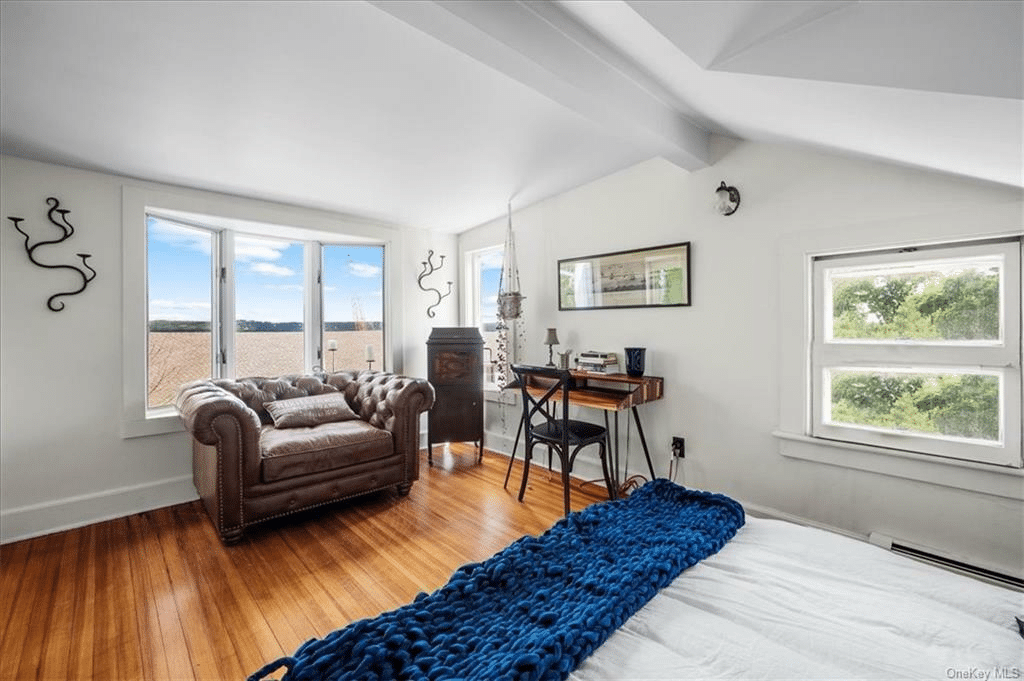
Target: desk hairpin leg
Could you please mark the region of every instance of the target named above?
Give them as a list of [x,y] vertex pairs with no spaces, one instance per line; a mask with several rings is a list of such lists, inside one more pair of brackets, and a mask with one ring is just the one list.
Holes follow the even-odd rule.
[[609,421],[608,410],[603,410],[605,425],[605,429],[608,436],[608,450],[606,453],[610,470],[610,479],[613,489],[608,491],[610,498],[615,499],[619,497],[618,492],[619,488],[617,458],[617,449],[618,445],[616,432],[614,443],[612,440],[612,431]]
[[631,408],[637,427],[639,436],[651,476],[650,480],[654,480],[656,477],[648,446],[645,438],[637,408],[635,406]]
[[[615,487],[615,496],[619,498],[621,489],[620,470],[620,448],[619,425],[618,411],[613,409],[614,417],[614,433],[611,451],[609,454],[612,469],[611,474],[612,481]],[[611,434],[613,431],[609,425],[608,410],[604,410],[606,430]]]

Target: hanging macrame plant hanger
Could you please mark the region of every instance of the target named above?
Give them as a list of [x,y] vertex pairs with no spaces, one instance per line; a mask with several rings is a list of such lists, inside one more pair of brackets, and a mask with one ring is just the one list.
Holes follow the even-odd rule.
[[511,218],[511,203],[509,201],[507,230],[503,256],[502,269],[500,274],[497,301],[498,305],[496,329],[498,333],[497,346],[497,360],[496,383],[503,388],[508,382],[512,358],[510,350],[508,322],[519,318],[522,313],[522,302],[524,298],[520,291],[520,283],[515,251],[515,244]]
[[521,302],[523,298],[520,291],[519,275],[516,258],[514,235],[512,231],[511,212],[511,204],[508,203],[508,214],[507,231],[504,249],[502,268],[499,281],[498,304],[498,318],[506,321],[519,318],[521,314]]

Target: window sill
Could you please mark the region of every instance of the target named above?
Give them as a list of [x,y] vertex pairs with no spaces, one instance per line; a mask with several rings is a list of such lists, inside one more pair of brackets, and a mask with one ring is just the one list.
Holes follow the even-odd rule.
[[958,489],[972,491],[1015,500],[1024,500],[1024,470],[900,451],[866,445],[813,438],[805,435],[776,430],[772,433],[779,441],[779,453],[787,457],[907,479]]
[[122,438],[127,439],[151,436],[184,431],[184,425],[174,409],[156,411],[152,415],[142,419],[125,419],[122,424]]

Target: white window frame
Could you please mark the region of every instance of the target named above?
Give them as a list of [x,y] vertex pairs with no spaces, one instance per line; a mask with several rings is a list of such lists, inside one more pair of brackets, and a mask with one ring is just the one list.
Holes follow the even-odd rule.
[[[324,309],[323,283],[324,277],[324,252],[326,247],[363,246],[384,246],[382,257],[383,278],[382,283],[382,346],[387,349],[390,334],[389,313],[389,286],[388,271],[389,253],[385,244],[357,243],[349,241],[320,241],[307,242],[306,269],[311,282],[306,291],[306,311],[308,328],[320,330],[314,339],[311,334],[306,334],[308,352],[307,357],[316,358],[312,362],[313,368],[326,369],[328,359],[323,344],[325,314]],[[374,358],[374,371],[388,371],[387,352],[383,356]]]
[[[400,230],[380,223],[346,218],[342,216],[261,201],[192,190],[126,184],[122,186],[122,402],[121,435],[125,438],[141,437],[182,431],[184,426],[173,407],[147,409],[148,375],[147,359],[148,311],[147,237],[146,216],[152,214],[177,222],[221,232],[235,231],[258,236],[306,242],[306,262],[315,257],[315,242],[381,246],[384,250],[384,350],[375,367],[401,372],[401,358],[390,339],[401,336],[401,321],[393,312],[401,307],[402,291],[400,273],[388,263],[401,261]],[[225,319],[234,320],[233,269],[233,239],[227,237],[220,250],[227,283],[222,289],[218,313]],[[309,296],[320,269],[306,266],[305,324],[311,329],[316,319],[315,305]],[[310,341],[311,333],[306,333],[305,362],[307,371],[320,362],[316,359],[322,334]],[[233,364],[233,334],[222,331],[216,339],[230,368]],[[219,319],[214,321],[219,328],[225,327]]]
[[146,216],[147,232],[144,246],[145,252],[145,276],[146,322],[145,326],[146,346],[144,374],[146,378],[145,412],[147,417],[158,416],[173,409],[168,406],[150,407],[148,402],[150,369],[149,364],[149,325],[151,321],[149,317],[149,274],[148,270],[149,254],[148,220],[152,217],[177,226],[208,233],[211,239],[210,272],[211,293],[210,306],[210,378],[218,378],[222,376],[228,347],[234,340],[226,339],[222,321],[225,317],[225,307],[233,314],[233,297],[225,290],[227,282],[234,280],[226,275],[226,262],[225,251],[233,247],[233,243],[225,243],[223,230],[185,220],[163,216],[156,211],[147,211]]
[[779,412],[777,428],[772,431],[780,456],[805,462],[807,466],[826,465],[1020,501],[1024,499],[1024,469],[1019,469],[810,437],[810,368],[812,263],[815,256],[947,243],[1023,237],[1024,204],[1020,201],[992,201],[905,214],[881,220],[862,222],[836,222],[832,228],[796,226],[780,235],[776,252],[778,314],[776,356]]
[[[466,282],[464,300],[464,322],[466,326],[474,326],[484,333],[484,320],[481,313],[482,304],[481,277],[481,270],[480,263],[483,258],[503,250],[504,244],[499,244],[481,248],[464,251],[464,281]],[[498,391],[499,389],[487,372],[488,367],[496,357],[488,357],[485,352],[484,363],[484,386],[486,391]]]
[[[185,221],[176,217],[169,217],[156,210],[148,210],[146,215],[171,223],[210,233],[212,237],[211,278],[213,283],[211,305],[211,378],[237,378],[236,323],[235,305],[237,301],[235,255],[236,241],[239,236],[301,245],[303,249],[303,346],[302,371],[307,373],[324,367],[323,328],[323,259],[325,247],[367,246],[380,247],[384,245],[353,243],[345,241],[310,241],[287,237],[265,235],[230,229],[220,229],[194,221]],[[170,406],[149,407],[147,401],[146,418],[159,417],[174,409]],[[386,357],[377,361],[379,370],[386,370]],[[385,322],[382,332],[386,339],[388,326]],[[147,364],[146,373],[148,386],[149,368]],[[149,318],[147,310],[147,335]]]
[[[813,259],[812,298],[812,340],[810,346],[810,436],[814,437],[1017,468],[1021,468],[1021,240],[1009,240],[1000,242],[955,244],[817,257]],[[833,269],[894,265],[911,262],[972,259],[981,257],[998,257],[1002,262],[1000,288],[1002,338],[994,341],[952,342],[922,342],[830,340],[826,307],[831,298],[826,274]],[[946,373],[980,373],[996,376],[1000,383],[1000,439],[996,442],[940,437],[831,423],[825,419],[829,400],[828,369],[871,369],[899,373],[916,369]]]

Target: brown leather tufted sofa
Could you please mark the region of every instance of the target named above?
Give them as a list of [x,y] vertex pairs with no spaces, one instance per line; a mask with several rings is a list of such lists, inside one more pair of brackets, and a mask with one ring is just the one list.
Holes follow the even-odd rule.
[[[419,415],[433,405],[434,389],[426,380],[376,372],[322,374],[207,380],[184,384],[177,395],[176,406],[193,439],[193,472],[195,486],[224,544],[238,542],[246,528],[258,522],[389,487],[396,487],[400,496],[408,494],[419,470]],[[276,428],[263,405],[267,402],[340,391],[359,419],[337,423],[327,423],[306,428]]]

